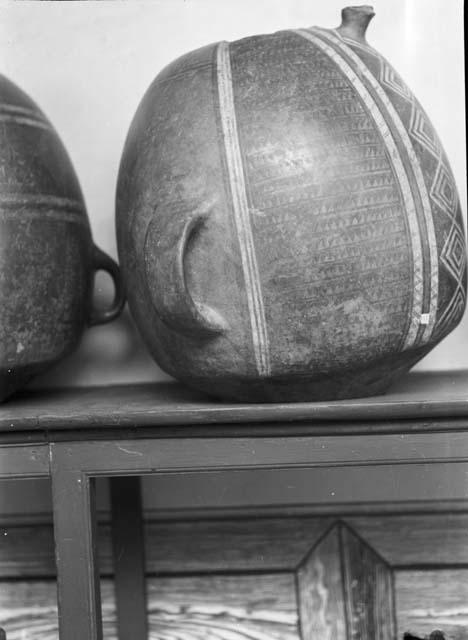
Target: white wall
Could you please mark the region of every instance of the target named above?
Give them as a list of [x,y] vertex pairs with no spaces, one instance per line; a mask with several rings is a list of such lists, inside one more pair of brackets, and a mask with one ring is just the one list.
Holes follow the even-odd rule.
[[[0,2],[0,70],[34,98],[52,121],[70,153],[83,189],[96,242],[115,258],[114,197],[119,160],[128,126],[145,89],[161,68],[180,54],[207,43],[224,39],[231,40],[252,34],[315,24],[328,27],[338,26],[343,0],[159,0],[127,2],[106,1],[68,2]],[[457,179],[464,210],[466,206],[462,0],[375,0],[376,16],[368,30],[368,38],[394,65],[407,81],[428,111],[444,143]],[[117,323],[88,331],[78,351],[49,374],[36,381],[36,385],[104,384],[114,382],[161,379],[165,376],[147,356],[127,312]],[[419,369],[468,368],[468,315],[462,325],[420,364]],[[108,281],[100,280],[102,289],[107,289]]]

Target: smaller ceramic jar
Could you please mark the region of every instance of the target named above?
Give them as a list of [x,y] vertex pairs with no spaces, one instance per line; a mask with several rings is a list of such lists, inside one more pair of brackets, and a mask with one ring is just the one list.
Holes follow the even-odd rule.
[[[32,100],[9,80],[0,75],[0,400],[4,399],[36,375],[44,371],[72,351],[77,345],[85,327],[109,322],[119,314],[124,304],[124,296],[117,264],[93,244],[89,222],[78,180],[66,151],[53,127]],[[115,295],[110,309],[100,310],[93,309],[92,298],[94,275],[99,269],[108,272],[114,281]]]

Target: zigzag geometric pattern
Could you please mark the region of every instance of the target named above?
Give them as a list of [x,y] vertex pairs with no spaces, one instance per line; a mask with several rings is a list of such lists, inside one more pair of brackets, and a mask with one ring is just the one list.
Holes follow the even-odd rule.
[[456,283],[456,289],[447,307],[439,320],[438,327],[441,332],[449,328],[453,319],[460,316],[463,312],[466,300],[466,294],[464,286],[464,276],[466,268],[466,256],[464,242],[464,237],[460,231],[459,225],[455,223],[451,228],[442,250],[441,255],[441,262],[452,276]]
[[441,259],[454,278],[458,280],[464,269],[466,260],[463,238],[458,231],[457,227],[453,226],[450,231],[443,248],[441,256]]
[[459,203],[457,190],[451,170],[447,164],[442,147],[426,118],[413,97],[412,102],[412,113],[409,133],[415,139],[437,160],[437,167],[430,190],[430,197],[433,203],[444,213],[449,217],[451,225],[440,255],[440,263],[455,280],[455,288],[446,308],[438,321],[436,328],[437,332],[445,332],[463,312],[466,301],[466,293],[464,283],[464,279],[466,271],[466,256],[464,240],[464,231],[458,218]]
[[433,128],[427,126],[427,122],[422,111],[414,107],[414,103],[411,114],[410,128],[410,132],[413,138],[414,138],[433,155],[438,156],[439,154],[440,143],[436,137]]
[[451,218],[455,217],[458,203],[456,190],[449,172],[442,159],[441,154],[439,154],[437,170],[436,171],[430,193],[431,197],[442,210]]
[[401,96],[405,99],[410,100],[412,99],[412,95],[408,88],[405,84],[392,68],[388,65],[382,64],[380,69],[380,73],[379,80],[382,85],[388,87]]
[[384,88],[389,89],[411,105],[411,114],[408,131],[411,138],[419,143],[438,163],[428,192],[432,203],[450,219],[450,227],[439,256],[439,267],[443,267],[454,281],[455,285],[452,295],[438,321],[434,331],[439,334],[444,334],[459,319],[465,307],[466,301],[465,279],[466,269],[466,257],[463,226],[459,216],[459,202],[457,190],[454,179],[441,144],[430,122],[413,95],[406,85],[384,58],[374,48],[359,44],[347,38],[342,38],[349,45],[356,49],[360,49],[373,56],[380,64],[379,80]]

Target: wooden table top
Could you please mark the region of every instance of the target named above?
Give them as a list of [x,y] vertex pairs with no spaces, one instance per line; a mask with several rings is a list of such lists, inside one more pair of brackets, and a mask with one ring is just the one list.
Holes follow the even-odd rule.
[[119,429],[123,428],[204,425],[235,425],[240,426],[283,425],[289,429],[294,425],[306,424],[310,427],[331,427],[330,423],[341,424],[341,428],[360,422],[380,422],[390,428],[392,422],[405,420],[419,422],[434,419],[444,420],[466,418],[468,427],[468,371],[441,372],[416,372],[408,374],[384,396],[330,402],[253,404],[225,402],[208,398],[177,383],[159,383],[22,391],[0,406],[0,432],[9,433],[25,430],[31,431],[110,428]]

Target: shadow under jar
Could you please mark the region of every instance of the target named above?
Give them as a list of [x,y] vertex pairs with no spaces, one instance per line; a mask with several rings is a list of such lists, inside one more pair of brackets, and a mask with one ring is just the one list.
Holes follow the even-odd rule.
[[[0,76],[0,400],[5,399],[18,388],[71,352],[77,345],[85,326],[108,322],[119,314],[124,304],[124,296],[117,264],[93,244],[90,227],[81,190],[70,160],[55,130],[34,102],[7,78]],[[92,310],[94,273],[98,270],[108,271],[114,282],[115,294],[111,308],[104,310]]]
[[344,8],[338,29],[305,28],[213,44],[184,55],[161,71],[147,91],[130,127],[122,159],[117,192],[117,227],[120,261],[134,318],[156,361],[170,374],[212,395],[250,401],[298,401],[334,399],[379,394],[425,355],[459,323],[466,304],[466,253],[462,217],[455,182],[444,150],[423,108],[391,65],[365,39],[366,28],[374,13],[370,6]]

